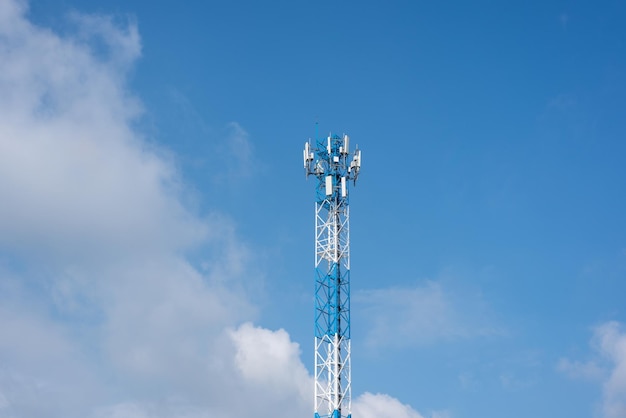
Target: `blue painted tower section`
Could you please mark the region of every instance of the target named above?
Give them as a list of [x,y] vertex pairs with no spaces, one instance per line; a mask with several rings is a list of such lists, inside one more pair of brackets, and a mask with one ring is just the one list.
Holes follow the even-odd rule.
[[312,175],[317,177],[315,211],[315,413],[315,418],[351,418],[351,357],[350,334],[350,272],[349,205],[348,190],[350,181],[355,182],[360,170],[361,155],[358,148],[352,156],[349,152],[349,136],[329,135],[326,139],[317,139],[314,147],[309,142],[305,143],[304,164],[307,175]]

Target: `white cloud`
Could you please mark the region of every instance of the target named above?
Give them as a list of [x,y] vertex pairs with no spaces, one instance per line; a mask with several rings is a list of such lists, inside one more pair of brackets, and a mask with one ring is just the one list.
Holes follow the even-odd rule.
[[[183,403],[204,408],[207,402],[216,402],[224,392],[220,387],[233,371],[223,365],[233,356],[224,345],[225,328],[254,317],[255,310],[240,285],[242,277],[254,281],[249,268],[249,252],[239,240],[228,217],[215,214],[201,218],[183,204],[185,192],[175,167],[162,151],[148,144],[131,125],[141,113],[141,103],[127,92],[125,75],[142,50],[135,24],[116,26],[109,17],[72,15],[78,32],[64,37],[33,25],[25,17],[26,5],[6,0],[0,8],[0,201],[0,327],[0,392],[2,396],[2,416],[39,417],[84,417],[92,414],[152,416],[149,404],[182,393]],[[196,270],[184,256],[184,251],[201,244],[209,255],[202,260],[203,272]],[[185,410],[173,405],[170,410]]]
[[275,409],[274,415],[287,417],[312,415],[313,406],[313,380],[300,359],[300,349],[298,345],[290,340],[289,335],[284,330],[272,331],[245,323],[235,330],[230,332],[230,336],[235,346],[235,368],[245,383],[246,400],[261,410],[270,410]]
[[[309,404],[313,390],[313,381],[300,359],[300,349],[298,344],[290,341],[289,334],[285,330],[272,331],[254,326],[250,323],[246,323],[230,333],[236,347],[235,362],[237,369],[246,380],[261,386],[266,390],[275,391],[276,395],[285,397],[293,402],[294,396],[300,399],[299,403],[309,406],[308,410],[312,410]],[[284,390],[290,388],[289,392]]]
[[596,327],[591,342],[594,356],[593,360],[586,362],[571,361],[565,358],[560,359],[556,368],[573,378],[582,378],[602,381],[603,396],[600,415],[604,418],[621,418],[626,416],[626,331],[621,324],[615,321],[610,321]]
[[102,408],[96,412],[94,418],[149,418],[155,415],[147,407],[132,403],[121,403],[116,405],[104,408]]
[[[255,319],[256,311],[247,289],[260,278],[251,271],[252,253],[241,240],[232,221],[220,213],[201,216],[185,205],[185,187],[167,152],[149,144],[133,127],[142,110],[141,102],[129,93],[124,79],[142,50],[138,31],[132,20],[120,25],[112,17],[72,15],[75,31],[64,37],[28,22],[25,3],[14,0],[0,1],[0,254],[0,417],[129,418],[237,417],[255,414],[288,417],[312,413],[311,378],[300,359],[300,349],[284,330],[272,331],[244,322]],[[253,158],[246,132],[234,123],[224,151],[233,158],[234,165],[244,170]],[[382,404],[410,418],[419,416],[414,410],[385,395],[366,395],[355,402],[355,409]],[[185,252],[200,248],[206,256],[192,263]]]
[[[184,208],[177,197],[180,184],[173,166],[152,150],[129,125],[142,111],[138,101],[126,92],[123,75],[119,68],[102,62],[86,43],[78,43],[33,26],[20,15],[6,16],[15,9],[5,6],[1,19],[17,22],[5,29],[0,54],[0,191],[3,203],[0,207],[0,248],[33,252],[35,243],[44,253],[61,252],[66,254],[115,252],[116,257],[129,251],[134,253],[152,247],[181,248],[199,242],[206,232],[206,226]],[[100,22],[105,29],[92,33],[113,45],[110,54],[136,58],[140,47],[136,29],[132,27],[116,33],[111,25]],[[91,21],[107,21],[96,17],[84,17]]]
[[361,418],[422,418],[424,417],[408,405],[402,403],[389,395],[381,394],[363,393],[355,402],[353,408],[353,416]]
[[[352,415],[361,418],[425,418],[420,413],[413,409],[410,405],[404,404],[397,399],[385,394],[374,394],[367,392],[357,398],[354,402]],[[429,416],[432,418],[451,418],[450,411],[433,411]]]
[[22,310],[4,308],[0,312],[0,329],[4,330],[0,338],[0,391],[3,401],[0,416],[32,417],[51,416],[79,416],[86,405],[96,400],[99,386],[90,363],[78,346],[71,341],[65,329],[54,322],[33,313]]
[[604,417],[609,418],[618,418],[626,416],[626,332],[619,323],[613,321],[604,324],[596,328],[594,337],[596,350],[609,362],[610,372],[608,379],[604,381],[603,390],[603,407]]

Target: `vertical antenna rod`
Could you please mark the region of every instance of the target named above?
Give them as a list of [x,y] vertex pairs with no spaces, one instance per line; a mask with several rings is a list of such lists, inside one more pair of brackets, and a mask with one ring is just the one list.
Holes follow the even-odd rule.
[[350,254],[348,185],[350,180],[356,183],[361,165],[361,151],[357,148],[352,155],[349,151],[349,135],[340,136],[331,134],[326,138],[318,138],[313,146],[310,140],[305,143],[303,155],[306,176],[312,175],[317,177],[315,214],[315,351],[314,418],[351,418],[351,362],[350,329]]

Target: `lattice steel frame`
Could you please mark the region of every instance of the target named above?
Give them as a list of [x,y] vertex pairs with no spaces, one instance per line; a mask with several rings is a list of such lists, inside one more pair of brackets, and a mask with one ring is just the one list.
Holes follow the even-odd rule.
[[361,156],[358,148],[350,159],[348,136],[329,135],[326,139],[318,139],[314,148],[308,141],[305,145],[304,156],[304,164],[307,175],[314,175],[318,180],[316,188],[315,221],[315,374],[314,396],[315,418],[351,418],[351,355],[350,332],[350,249],[348,184],[351,179],[355,183],[360,169]]

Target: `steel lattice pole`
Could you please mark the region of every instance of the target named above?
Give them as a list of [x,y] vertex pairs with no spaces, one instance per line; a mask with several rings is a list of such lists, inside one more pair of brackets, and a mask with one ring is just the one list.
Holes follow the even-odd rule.
[[355,181],[360,170],[361,154],[358,149],[350,156],[348,136],[329,135],[326,139],[318,140],[313,148],[309,142],[305,143],[304,164],[307,175],[314,175],[317,179],[315,213],[315,335],[314,396],[315,418],[351,418],[351,357],[350,334],[350,255],[348,181]]

